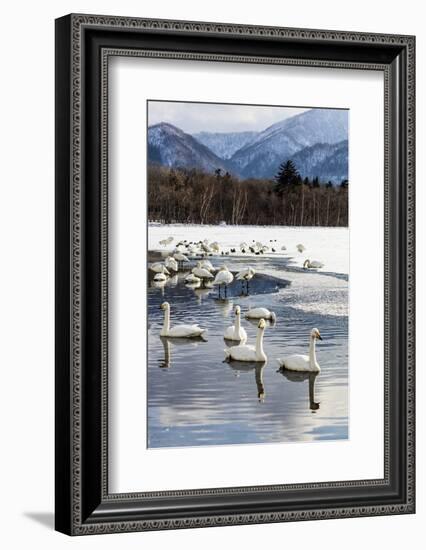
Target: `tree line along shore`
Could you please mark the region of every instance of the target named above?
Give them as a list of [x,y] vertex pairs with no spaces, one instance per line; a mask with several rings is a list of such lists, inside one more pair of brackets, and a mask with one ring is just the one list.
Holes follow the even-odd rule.
[[274,179],[252,179],[240,180],[227,172],[218,170],[213,174],[194,169],[184,169],[168,168],[151,162],[148,166],[148,220],[163,223],[218,224],[224,222],[231,225],[270,225],[344,227],[348,226],[348,179],[335,185],[330,182],[322,182],[315,178],[302,178],[291,160],[281,164]]

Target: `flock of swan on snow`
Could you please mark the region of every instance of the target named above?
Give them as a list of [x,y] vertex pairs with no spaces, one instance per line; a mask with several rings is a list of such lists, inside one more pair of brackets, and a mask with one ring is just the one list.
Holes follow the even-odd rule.
[[[226,298],[227,288],[234,280],[234,276],[224,264],[214,275],[215,269],[206,256],[225,255],[236,252],[235,248],[225,253],[217,242],[210,243],[205,240],[197,243],[184,241],[179,242],[171,253],[166,256],[163,262],[156,262],[150,265],[150,269],[155,272],[154,281],[159,282],[166,282],[172,271],[177,273],[182,265],[187,263],[195,256],[201,257],[189,274],[185,278],[185,282],[188,286],[209,284],[218,286],[220,296],[222,288]],[[235,306],[235,323],[224,331],[224,339],[239,343],[224,350],[225,354],[225,360],[263,363],[267,361],[267,356],[263,346],[263,338],[267,320],[276,322],[276,314],[263,307],[252,308],[244,314],[247,319],[259,319],[255,344],[247,344],[247,332],[241,324],[241,306]],[[320,372],[320,367],[317,361],[315,348],[316,340],[323,340],[317,327],[310,332],[308,355],[294,354],[278,359],[280,368],[292,371],[307,372]],[[160,306],[164,313],[164,322],[159,336],[175,338],[194,338],[202,336],[206,331],[197,324],[183,324],[171,326],[170,315],[170,305],[167,301]],[[240,244],[240,252],[258,255],[276,251],[274,247],[257,242],[250,245],[244,242]],[[252,267],[247,267],[239,272],[235,277],[248,290],[249,281],[255,276],[256,272]],[[303,265],[304,269],[317,269],[322,268],[324,264],[318,261],[306,259]],[[168,246],[174,241],[173,236],[158,242],[162,246]],[[296,246],[299,253],[303,253],[306,249],[302,243]],[[280,250],[286,250],[286,246],[282,246]]]

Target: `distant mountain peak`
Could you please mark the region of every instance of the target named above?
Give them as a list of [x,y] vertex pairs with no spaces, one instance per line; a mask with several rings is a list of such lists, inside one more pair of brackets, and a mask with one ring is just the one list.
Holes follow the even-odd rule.
[[244,178],[272,178],[277,172],[279,165],[286,160],[292,159],[296,164],[302,176],[313,177],[317,176],[323,181],[337,182],[347,178],[348,168],[348,111],[336,109],[311,109],[271,125],[261,132],[199,132],[191,135],[170,123],[161,122],[148,127],[148,158],[150,162],[156,162],[170,167],[193,168],[212,173],[219,168]]

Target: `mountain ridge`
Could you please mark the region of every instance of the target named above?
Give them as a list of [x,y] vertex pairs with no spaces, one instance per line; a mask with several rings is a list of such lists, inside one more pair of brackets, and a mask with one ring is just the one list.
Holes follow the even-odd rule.
[[[343,110],[313,109],[278,122],[259,132],[201,132],[190,134],[171,124],[164,122],[158,123],[148,128],[148,160],[170,167],[195,168],[210,172],[220,169],[241,178],[271,178],[275,176],[281,163],[290,159],[295,163],[302,177],[318,177],[322,181],[331,181],[338,184],[342,179],[348,179],[348,112]],[[208,142],[215,150],[208,147]]]

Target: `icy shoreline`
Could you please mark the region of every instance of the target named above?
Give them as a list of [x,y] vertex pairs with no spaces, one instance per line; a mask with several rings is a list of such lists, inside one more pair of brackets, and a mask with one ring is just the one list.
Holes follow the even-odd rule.
[[[242,241],[250,244],[254,241],[259,241],[271,247],[275,248],[276,252],[268,252],[263,256],[286,256],[295,267],[302,267],[305,259],[318,260],[324,263],[324,267],[317,272],[325,271],[349,275],[349,228],[320,227],[258,226],[248,226],[173,224],[167,225],[155,223],[148,223],[148,250],[172,250],[179,240],[196,241],[207,239],[218,242],[225,253],[235,247],[238,255],[242,256],[239,246]],[[174,237],[173,243],[167,247],[162,247],[158,242],[170,236]],[[302,244],[307,248],[303,253],[299,253],[296,248],[297,244]],[[259,258],[251,254],[245,254],[249,258]],[[286,250],[282,252],[281,247],[286,245]]]

